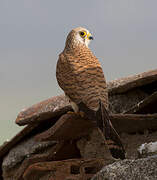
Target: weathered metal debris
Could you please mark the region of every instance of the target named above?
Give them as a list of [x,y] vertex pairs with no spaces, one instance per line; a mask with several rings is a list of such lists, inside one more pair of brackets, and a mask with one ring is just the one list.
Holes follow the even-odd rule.
[[16,180],[22,180],[25,172],[29,166],[35,163],[43,162],[48,161],[54,161],[58,160],[58,161],[66,159],[76,158],[80,158],[80,156],[78,150],[76,148],[74,142],[73,144],[69,144],[65,142],[60,142],[51,148],[46,152],[38,154],[33,155],[25,159],[17,170],[14,172],[13,177]]
[[[108,83],[108,86],[109,94],[119,94],[124,93],[131,90],[135,88],[143,87],[148,88],[145,86],[149,86],[153,84],[153,83],[157,81],[157,69],[153,70],[139,74],[123,78],[112,81]],[[157,85],[154,87],[156,87],[155,89],[157,90]],[[152,88],[151,89],[155,91],[152,86]]]
[[[27,168],[23,176],[24,180],[31,179],[29,180],[38,179],[42,177],[45,180],[49,180],[49,179],[53,180],[57,179],[58,180],[79,180],[77,179],[83,180],[87,180],[92,178],[94,174],[100,170],[104,165],[104,160],[102,159],[87,159],[89,160],[81,159],[68,159],[70,160],[56,161],[49,162],[35,163]],[[48,173],[46,172],[49,172],[49,175],[47,175]]]
[[56,121],[55,125],[50,128],[42,133],[36,136],[36,140],[42,141],[53,140],[64,140],[64,141],[68,140],[72,140],[77,139],[83,136],[88,135],[90,131],[92,131],[94,126],[93,125],[89,120],[81,118],[79,115],[71,114],[66,114],[62,116],[61,116],[57,122]]
[[64,95],[59,95],[61,96],[56,96],[43,101],[32,106],[21,111],[17,117],[16,122],[19,125],[23,125],[45,120],[46,119],[52,118],[56,116],[60,116],[65,113],[69,110],[71,110],[71,107],[69,106],[69,102],[65,97]]
[[157,99],[157,91],[151,94],[151,95],[147,97],[142,101],[141,101],[137,104],[135,105],[124,113],[128,113],[145,114],[157,113],[157,107],[156,109]]
[[[91,122],[73,114],[65,114],[72,109],[71,108],[68,101],[63,94],[49,99],[36,104],[20,112],[15,122],[19,125],[28,125],[24,129],[8,142],[5,143],[0,149],[0,162],[3,163],[1,170],[1,178],[9,180],[35,179],[45,179],[54,180],[54,175],[56,176],[55,180],[66,179],[89,179],[100,169],[94,168],[100,163],[98,163],[101,158],[101,166],[112,163],[114,160],[110,155],[105,147],[104,141],[97,130]],[[147,142],[155,141],[157,126],[157,69],[127,78],[122,78],[108,83],[109,99],[111,118],[113,124],[116,130],[121,133],[121,137],[127,152],[127,158],[131,159],[138,158],[138,154],[135,150],[140,144]],[[20,159],[21,155],[17,153],[14,163],[9,158],[9,152],[13,154],[13,149],[23,142],[26,147],[27,143],[26,139],[34,138],[32,146],[34,146],[38,142],[36,141],[49,142],[55,141],[55,144],[47,148],[36,151],[32,154],[27,155]],[[87,162],[90,162],[87,169],[92,173],[86,173],[86,169],[81,165]],[[8,159],[8,165],[5,166],[7,157]],[[17,152],[22,153],[19,148]]]
[[[115,108],[114,113],[120,113],[127,110],[128,109],[124,109],[124,104],[131,104],[132,106],[142,101],[151,94],[156,91],[157,91],[157,68],[156,70],[145,72],[141,74],[115,80],[108,83],[109,99],[110,106],[112,106],[111,111],[112,112]],[[21,111],[17,117],[16,122],[19,125],[25,125],[34,122],[38,122],[46,120],[52,118],[56,116],[59,116],[70,110],[71,110],[68,100],[66,99],[64,95],[60,95],[60,96],[53,97],[44,101],[43,101]],[[117,106],[120,108],[120,112],[116,112],[116,108]],[[114,102],[112,105],[112,101]],[[132,98],[135,97],[134,99]]]
[[[78,116],[69,114],[64,114],[55,124],[55,125],[50,128],[42,133],[36,136],[36,140],[40,141],[59,140],[70,140],[77,139],[84,136],[89,134],[93,130],[94,126],[89,120],[86,120]],[[134,133],[143,132],[146,130],[156,130],[157,128],[157,114],[147,114],[149,115],[141,114],[112,114],[111,117],[112,123],[117,131],[120,133]]]

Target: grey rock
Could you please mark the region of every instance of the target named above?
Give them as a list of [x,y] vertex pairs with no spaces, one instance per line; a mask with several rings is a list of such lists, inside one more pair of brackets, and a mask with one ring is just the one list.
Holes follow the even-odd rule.
[[145,143],[140,146],[137,151],[138,151],[139,158],[140,157],[147,157],[151,155],[157,155],[157,141],[155,142]]
[[92,180],[153,180],[157,179],[157,169],[156,171],[157,163],[157,156],[155,155],[156,156],[151,156],[147,158],[140,159],[134,160],[128,160],[128,159],[121,161],[116,162],[112,164],[106,166],[93,177]]
[[113,160],[113,159],[107,148],[107,146],[105,144],[104,139],[96,127],[91,133],[90,133],[88,138],[86,137],[84,137],[77,141],[77,146],[79,149],[82,157],[86,159],[99,158],[104,158],[105,160],[109,159],[107,160]]
[[51,146],[52,146],[56,143],[55,141],[39,142],[35,141],[33,136],[32,138],[24,140],[24,141],[20,143],[10,150],[8,154],[4,157],[3,161],[2,166],[3,171],[5,171],[12,168],[17,165],[17,164],[21,162],[26,158],[30,157],[32,153],[33,154],[34,154],[46,149]]

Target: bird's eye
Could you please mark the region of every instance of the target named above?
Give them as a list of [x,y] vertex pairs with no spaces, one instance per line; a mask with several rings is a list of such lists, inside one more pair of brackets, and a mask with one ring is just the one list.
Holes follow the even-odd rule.
[[85,37],[86,36],[86,32],[82,31],[81,30],[80,35],[81,37]]

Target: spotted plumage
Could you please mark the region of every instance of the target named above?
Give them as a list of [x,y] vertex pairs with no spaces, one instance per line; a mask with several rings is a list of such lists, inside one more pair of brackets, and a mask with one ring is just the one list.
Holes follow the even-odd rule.
[[81,111],[84,112],[87,117],[97,124],[97,125],[103,133],[105,137],[105,141],[109,148],[113,157],[118,158],[125,159],[125,152],[118,135],[112,126],[108,113],[107,108],[108,110],[108,95],[107,91],[106,82],[101,66],[98,59],[94,56],[92,52],[88,47],[89,42],[93,38],[87,29],[79,27],[72,30],[67,37],[65,47],[63,51],[59,56],[57,64],[56,75],[58,83],[65,93],[66,96],[68,97],[75,112]]

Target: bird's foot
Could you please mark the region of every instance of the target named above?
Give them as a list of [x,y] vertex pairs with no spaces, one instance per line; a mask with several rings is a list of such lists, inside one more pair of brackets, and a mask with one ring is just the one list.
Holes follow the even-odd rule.
[[85,116],[84,112],[80,111],[77,112],[69,111],[68,110],[67,114],[73,114],[81,116],[83,118]]

